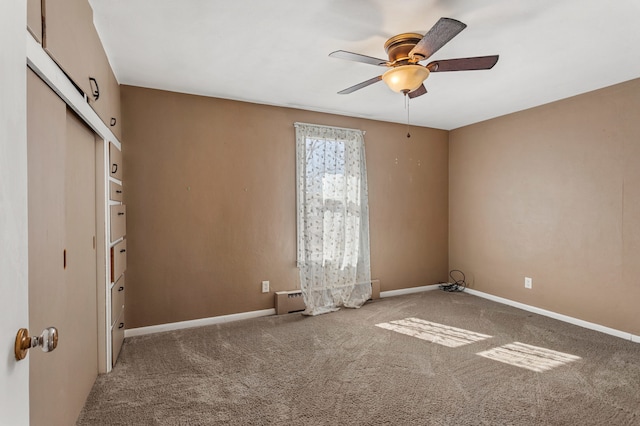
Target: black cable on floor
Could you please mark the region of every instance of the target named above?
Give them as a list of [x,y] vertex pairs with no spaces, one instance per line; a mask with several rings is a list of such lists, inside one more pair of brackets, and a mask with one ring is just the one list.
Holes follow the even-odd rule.
[[[465,274],[461,271],[456,269],[450,271],[449,276],[451,278],[452,282],[447,283],[443,283],[439,285],[440,289],[449,292],[462,292],[467,286]],[[457,279],[454,277],[454,273],[457,273],[462,277]]]

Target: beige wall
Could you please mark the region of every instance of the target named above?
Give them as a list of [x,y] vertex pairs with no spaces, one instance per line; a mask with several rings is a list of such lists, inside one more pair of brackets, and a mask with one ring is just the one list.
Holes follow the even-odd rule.
[[[640,126],[640,79],[455,130],[450,133],[450,267],[463,269],[474,289],[635,334],[640,334],[640,318],[637,314],[640,297]],[[524,288],[524,276],[533,277],[533,289]]]
[[[299,287],[298,271],[295,267],[295,137],[293,123],[297,121],[365,130],[369,191],[372,276],[381,280],[382,291],[431,284],[446,279],[448,262],[448,132],[423,128],[412,128],[412,138],[406,139],[406,126],[361,119],[123,86],[122,104],[125,120],[123,141],[125,202],[128,206],[127,241],[128,253],[126,321],[129,328],[272,308],[274,304],[273,291],[294,289]],[[271,294],[261,294],[261,280],[271,281]]]

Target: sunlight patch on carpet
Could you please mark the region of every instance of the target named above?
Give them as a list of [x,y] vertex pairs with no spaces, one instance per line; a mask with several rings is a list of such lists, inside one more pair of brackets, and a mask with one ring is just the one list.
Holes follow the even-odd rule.
[[406,318],[406,319],[377,324],[375,326],[442,345],[453,348],[483,340],[493,336],[478,333],[467,330],[427,321],[416,318]]
[[538,372],[543,372],[562,365],[581,359],[577,356],[517,342],[477,353],[477,355],[490,359]]

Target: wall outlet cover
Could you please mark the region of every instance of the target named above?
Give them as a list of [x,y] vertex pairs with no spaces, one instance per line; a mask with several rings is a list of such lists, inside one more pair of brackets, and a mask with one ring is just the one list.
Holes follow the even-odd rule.
[[269,288],[270,284],[269,281],[262,281],[262,293],[267,293],[269,292]]
[[532,278],[528,277],[525,277],[525,288],[530,289],[532,289]]

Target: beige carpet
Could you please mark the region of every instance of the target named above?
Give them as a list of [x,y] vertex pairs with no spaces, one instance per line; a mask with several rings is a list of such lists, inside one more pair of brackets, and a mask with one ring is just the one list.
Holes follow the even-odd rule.
[[[78,420],[78,425],[541,425],[640,425],[640,345],[465,294],[436,291],[370,302],[362,308],[313,317],[294,314],[261,318],[127,339],[119,361],[113,372],[98,378]],[[526,368],[528,353],[549,370],[538,372]],[[476,354],[487,351],[491,357],[506,354],[517,366]],[[534,346],[532,350],[511,349],[515,343]],[[464,330],[489,336],[469,338]],[[414,317],[405,324],[392,322]],[[545,350],[563,353],[559,358]]]

